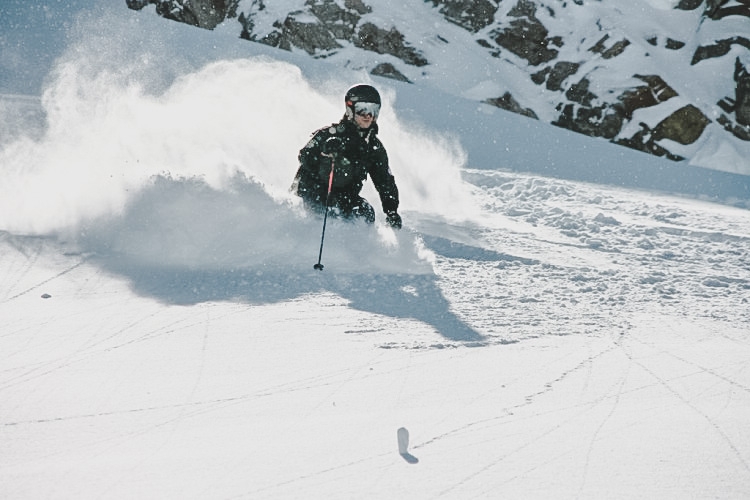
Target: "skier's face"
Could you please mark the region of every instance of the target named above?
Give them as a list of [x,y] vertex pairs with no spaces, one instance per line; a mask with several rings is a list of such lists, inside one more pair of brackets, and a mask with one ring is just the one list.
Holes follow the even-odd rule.
[[357,126],[361,129],[368,129],[377,118],[380,110],[380,104],[367,102],[358,102],[353,105],[354,113],[354,120]]
[[355,113],[354,118],[355,124],[362,129],[368,129],[372,124],[375,120],[372,114],[365,114]]

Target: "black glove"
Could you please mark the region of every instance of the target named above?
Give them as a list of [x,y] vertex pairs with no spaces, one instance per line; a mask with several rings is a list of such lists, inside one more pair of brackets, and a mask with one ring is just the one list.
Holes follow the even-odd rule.
[[394,210],[387,212],[386,217],[386,222],[393,228],[397,229],[401,229],[402,225],[402,220],[400,215]]
[[323,144],[321,148],[322,153],[327,156],[335,156],[339,155],[344,152],[344,143],[341,138],[336,136],[332,136],[326,140]]

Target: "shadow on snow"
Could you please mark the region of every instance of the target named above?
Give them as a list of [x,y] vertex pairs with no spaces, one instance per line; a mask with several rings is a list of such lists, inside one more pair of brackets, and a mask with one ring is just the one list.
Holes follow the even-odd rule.
[[371,313],[399,319],[414,319],[433,326],[441,336],[449,340],[459,342],[481,342],[485,337],[452,313],[451,307],[437,284],[437,277],[433,275],[359,275],[355,274],[337,275],[326,270],[322,272],[312,270],[294,275],[275,272],[268,273],[254,269],[232,270],[194,270],[144,267],[138,264],[128,265],[125,260],[100,255],[93,260],[107,271],[126,277],[135,293],[155,298],[164,303],[179,305],[192,305],[205,302],[220,301],[230,301],[261,305],[282,302],[320,292],[330,292],[347,300],[349,307]]

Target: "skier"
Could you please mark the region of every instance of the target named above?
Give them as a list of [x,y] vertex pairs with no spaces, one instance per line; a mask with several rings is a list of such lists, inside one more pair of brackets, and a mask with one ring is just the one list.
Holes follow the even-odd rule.
[[[299,153],[300,166],[291,189],[303,199],[305,206],[312,211],[324,212],[327,204],[332,213],[346,219],[361,218],[369,224],[375,223],[375,214],[373,207],[359,194],[368,175],[378,192],[387,223],[398,230],[402,227],[402,219],[398,213],[399,197],[395,180],[390,170],[386,151],[377,135],[378,130],[377,119],[382,101],[377,90],[370,85],[360,84],[352,87],[346,92],[345,99],[346,112],[340,122],[317,130],[310,141]],[[329,181],[332,167],[333,177],[329,195]]]

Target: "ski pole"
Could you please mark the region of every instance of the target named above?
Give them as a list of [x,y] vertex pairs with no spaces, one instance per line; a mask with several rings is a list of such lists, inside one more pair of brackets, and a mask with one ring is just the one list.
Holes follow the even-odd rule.
[[334,159],[332,155],[331,160],[331,168],[329,176],[328,187],[327,196],[326,194],[325,211],[321,239],[318,262],[314,265],[314,269],[322,271],[324,267],[321,263],[324,240],[327,219],[329,208],[329,201],[332,188],[332,184],[334,172]]

